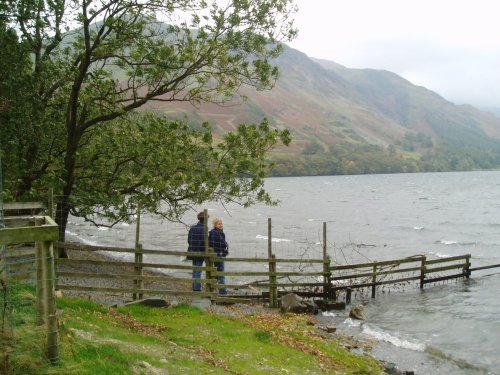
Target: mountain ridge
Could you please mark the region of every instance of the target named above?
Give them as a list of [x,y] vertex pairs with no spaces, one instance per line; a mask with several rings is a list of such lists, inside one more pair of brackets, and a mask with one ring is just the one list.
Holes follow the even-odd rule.
[[186,116],[195,126],[205,119],[212,124],[216,135],[233,129],[240,123],[258,122],[265,116],[277,128],[288,127],[293,136],[292,146],[278,149],[270,155],[277,164],[274,173],[278,175],[309,174],[370,173],[484,169],[500,167],[500,119],[491,112],[485,112],[470,105],[456,105],[424,87],[418,86],[390,71],[370,69],[351,69],[329,60],[311,58],[301,51],[285,46],[284,52],[273,62],[280,68],[280,76],[273,90],[259,91],[244,86],[240,92],[247,100],[224,105],[202,104],[196,108],[186,103],[174,104],[157,108],[173,116]]

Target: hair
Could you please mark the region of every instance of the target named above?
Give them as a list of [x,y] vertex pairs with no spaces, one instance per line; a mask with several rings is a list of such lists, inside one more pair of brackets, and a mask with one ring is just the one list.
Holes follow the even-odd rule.
[[214,227],[220,222],[223,222],[223,219],[219,217],[215,217],[217,218],[214,218],[212,222]]
[[199,214],[198,212],[197,218],[199,221],[204,222],[205,217],[204,212],[200,212]]

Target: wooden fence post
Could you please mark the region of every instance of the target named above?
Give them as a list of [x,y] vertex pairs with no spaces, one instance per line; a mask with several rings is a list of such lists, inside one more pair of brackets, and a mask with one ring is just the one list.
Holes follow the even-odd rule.
[[273,254],[270,259],[269,263],[270,277],[270,286],[269,290],[270,302],[270,306],[274,308],[278,308],[278,292],[277,283],[276,268],[277,270],[276,263],[276,256]]
[[421,258],[421,265],[420,282],[420,289],[422,289],[424,288],[424,284],[426,269],[426,258],[427,257],[423,256]]
[[[46,324],[46,318],[45,311],[46,313],[45,300],[45,280],[47,279],[46,270],[44,266],[44,261],[43,242],[35,242],[35,259],[36,275],[37,283],[36,281],[37,304],[37,324],[42,325]],[[35,226],[43,225],[44,220],[37,218],[35,221]]]
[[57,364],[59,361],[59,339],[56,304],[55,297],[55,273],[54,258],[53,245],[51,241],[45,241],[41,243],[42,249],[43,264],[45,279],[45,294],[44,292],[45,300],[45,317],[47,329],[47,352],[49,361],[53,364]]
[[270,306],[275,308],[278,307],[276,282],[277,280],[276,275],[272,274],[276,272],[276,266],[275,257],[272,253],[272,223],[271,218],[268,218],[268,247],[269,269],[270,274],[269,279],[270,284],[269,289],[269,300]]
[[45,283],[46,275],[44,275],[43,258],[43,251],[41,242],[35,242],[35,259],[36,275],[37,283],[36,281],[37,304],[37,324],[42,325],[46,323],[45,318]]
[[372,283],[372,287],[371,298],[375,298],[376,293],[376,289],[377,273],[377,267],[375,264],[373,267]]
[[323,291],[324,299],[331,299],[331,292],[330,285],[331,287],[330,268],[330,260],[327,254],[327,226],[326,222],[323,222],[323,279]]
[[[140,235],[141,213],[141,208],[138,204],[137,211],[136,229],[135,238],[135,250],[134,259],[135,267],[134,265],[135,274],[139,276],[143,276],[143,270],[142,266],[143,260],[142,246],[140,243]],[[135,279],[133,282],[134,289],[143,289],[143,279]],[[136,300],[138,298],[140,299],[144,296],[140,293],[138,294],[133,292],[133,300]]]
[[345,304],[348,305],[351,303],[351,296],[352,290],[349,286],[347,289],[346,287],[346,297]]
[[470,268],[471,262],[470,264],[470,259],[471,255],[469,254],[467,254],[465,260],[465,266],[464,271],[466,279],[469,279],[471,273]]
[[[135,257],[134,261],[135,263],[134,267],[135,275],[139,276],[142,278],[135,279],[133,284],[135,289],[143,290],[144,285],[142,277],[143,275],[143,252],[142,254],[143,247],[141,243],[135,245]],[[143,299],[143,294],[139,292],[140,293],[133,293],[133,300],[139,299]]]

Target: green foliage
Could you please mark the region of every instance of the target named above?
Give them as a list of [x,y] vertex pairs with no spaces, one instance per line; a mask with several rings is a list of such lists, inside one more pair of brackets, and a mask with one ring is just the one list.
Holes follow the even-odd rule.
[[265,159],[266,152],[278,142],[288,144],[291,139],[287,130],[281,131],[270,129],[266,119],[257,125],[241,124],[235,132],[226,133],[222,140],[214,141],[209,125],[205,123],[203,131],[191,130],[186,123],[179,121],[169,121],[163,117],[147,114],[135,114],[119,122],[113,121],[105,128],[92,133],[92,139],[80,149],[79,182],[74,191],[75,197],[72,201],[72,214],[94,221],[99,217],[105,217],[113,222],[127,221],[140,204],[141,209],[174,220],[192,205],[211,200],[232,201],[247,206],[257,202],[273,203],[272,199],[263,189],[264,178],[269,175],[271,166]]
[[[76,214],[89,215],[96,213],[110,216],[111,220],[123,220],[139,202],[146,209],[172,219],[188,205],[212,199],[236,200],[245,205],[258,201],[271,201],[262,188],[262,179],[269,169],[263,155],[278,141],[289,142],[289,133],[272,130],[265,120],[259,125],[243,125],[233,134],[226,134],[221,144],[213,144],[208,126],[191,133],[183,122],[157,116],[138,114],[136,110],[153,101],[203,103],[222,103],[236,96],[240,85],[250,85],[260,90],[273,88],[279,72],[270,62],[282,52],[282,41],[291,40],[296,34],[291,17],[295,11],[292,0],[236,1],[220,7],[217,1],[206,2],[197,0],[132,2],[121,0],[110,3],[44,2],[43,6],[32,0],[1,3],[6,9],[1,26],[2,46],[8,45],[7,53],[0,58],[1,67],[8,67],[2,79],[2,147],[6,196],[19,200],[45,196],[48,187],[53,187],[55,195],[64,196],[56,219],[63,234],[69,210]],[[78,206],[88,196],[98,208]]]

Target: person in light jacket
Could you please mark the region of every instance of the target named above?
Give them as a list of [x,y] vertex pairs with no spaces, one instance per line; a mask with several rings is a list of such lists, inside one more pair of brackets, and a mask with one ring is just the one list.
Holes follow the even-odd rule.
[[[223,230],[224,224],[223,220],[220,218],[215,218],[213,221],[214,228],[209,232],[209,246],[214,250],[218,257],[223,258],[227,256],[229,251],[228,244],[226,240],[225,234]],[[223,261],[214,262],[215,267],[217,268],[218,272],[224,272],[225,268],[225,264]],[[221,275],[222,276],[217,276],[217,283],[221,285],[225,284],[225,276]],[[218,293],[222,295],[227,294],[226,288],[220,288]]]

